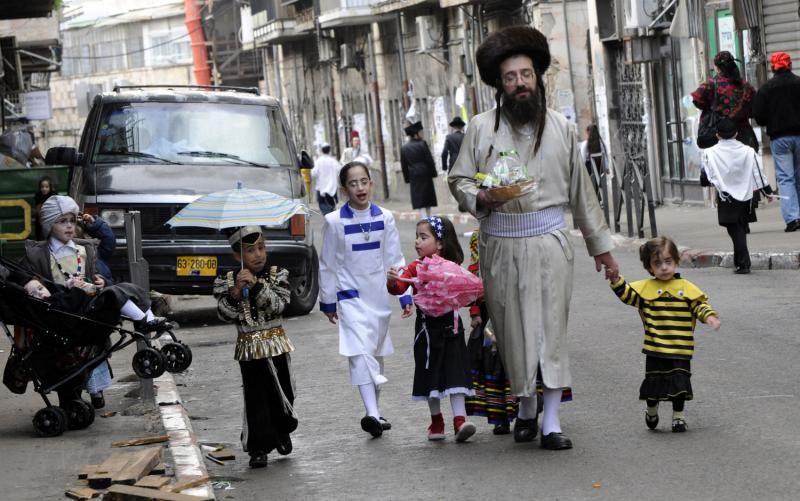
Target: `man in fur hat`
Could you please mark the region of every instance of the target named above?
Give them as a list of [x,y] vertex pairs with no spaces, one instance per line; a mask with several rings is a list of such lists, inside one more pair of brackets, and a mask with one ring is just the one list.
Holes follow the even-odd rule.
[[424,211],[426,218],[431,216],[431,207],[437,206],[437,199],[433,180],[437,175],[437,171],[433,157],[427,143],[422,138],[420,133],[423,129],[422,123],[418,121],[405,127],[404,130],[409,139],[400,149],[401,170],[405,183],[410,184],[410,189],[412,208],[416,210],[420,209]]
[[[581,161],[576,131],[561,114],[547,108],[543,78],[551,59],[547,40],[539,31],[527,26],[516,26],[489,35],[477,50],[476,59],[482,81],[496,89],[497,107],[474,117],[470,122],[459,157],[450,172],[448,183],[462,210],[467,210],[479,219],[481,238],[479,248],[486,303],[495,332],[498,346],[509,377],[513,394],[522,397],[513,436],[516,442],[531,442],[538,433],[536,394],[537,367],[541,368],[544,389],[541,447],[554,450],[572,448],[572,441],[561,431],[559,411],[563,390],[572,386],[566,336],[573,277],[573,248],[565,232],[565,207],[569,208],[584,237],[589,254],[594,256],[597,271],[605,268],[605,277],[615,279],[618,275],[618,267],[610,252],[613,244],[590,179]],[[493,201],[475,178],[477,173],[491,173],[500,153],[514,150],[537,184],[534,190],[507,202]]]
[[458,115],[448,124],[454,131],[449,134],[446,137],[441,159],[442,159],[441,165],[443,170],[447,171],[451,168],[459,154],[464,135],[463,129],[466,124]]

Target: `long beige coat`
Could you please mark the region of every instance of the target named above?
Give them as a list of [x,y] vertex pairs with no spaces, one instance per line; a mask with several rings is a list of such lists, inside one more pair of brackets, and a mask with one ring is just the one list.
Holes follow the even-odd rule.
[[495,109],[475,116],[471,120],[458,157],[448,177],[449,186],[461,209],[470,212],[480,220],[482,228],[479,247],[481,274],[484,281],[488,312],[496,332],[498,345],[515,396],[534,395],[537,366],[541,364],[544,386],[553,389],[571,387],[566,333],[573,276],[573,249],[563,229],[535,237],[504,238],[488,235],[483,231],[489,211],[475,206],[480,185],[473,178],[477,172],[491,172],[500,151],[515,150],[539,184],[535,191],[503,205],[497,210],[506,213],[527,213],[558,206],[570,209],[574,220],[582,233],[590,255],[594,256],[610,251],[613,247],[610,232],[604,220],[593,186],[581,160],[575,128],[560,114],[548,109],[540,150],[533,156],[534,132],[514,132],[505,117],[501,117],[499,129],[494,133]]

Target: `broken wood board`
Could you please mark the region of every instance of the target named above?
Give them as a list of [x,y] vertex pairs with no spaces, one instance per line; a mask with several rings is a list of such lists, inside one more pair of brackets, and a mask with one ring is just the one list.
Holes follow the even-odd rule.
[[116,453],[112,455],[96,467],[93,472],[88,473],[87,479],[90,487],[97,489],[103,489],[109,487],[112,483],[113,477],[123,468],[127,465],[131,458],[131,453],[123,452],[125,453]]
[[138,480],[134,485],[140,487],[150,488],[155,489],[159,489],[164,486],[171,482],[172,478],[159,475],[147,475]]
[[208,452],[208,455],[218,460],[224,461],[225,460],[232,460],[236,457],[234,453],[228,449],[222,447],[222,449]]
[[98,465],[85,465],[80,471],[78,475],[78,479],[86,479],[90,473],[92,473],[96,470]]
[[117,484],[110,486],[103,499],[105,501],[210,501],[215,498],[209,497],[193,496],[171,492],[161,490],[157,490],[141,487]]
[[70,498],[80,501],[98,498],[102,493],[101,491],[90,488],[86,480],[79,481],[65,491],[65,495]]
[[166,472],[166,467],[164,463],[160,463],[148,473],[152,475],[162,475]]
[[164,490],[168,490],[168,491],[176,493],[208,482],[209,478],[206,474],[204,476],[192,478],[178,482],[174,484],[168,485],[161,488]]
[[143,437],[120,441],[112,442],[112,447],[125,447],[143,445],[166,442],[170,439],[167,435],[158,435],[156,436]]
[[129,454],[130,458],[127,464],[122,468],[113,476],[112,483],[115,484],[119,483],[131,485],[149,473],[161,460],[161,447],[155,447],[137,451]]

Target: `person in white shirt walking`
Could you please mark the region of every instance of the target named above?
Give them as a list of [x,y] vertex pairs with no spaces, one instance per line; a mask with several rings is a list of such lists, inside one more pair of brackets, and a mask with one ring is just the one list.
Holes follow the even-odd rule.
[[325,215],[333,211],[338,203],[338,182],[339,172],[343,166],[334,158],[330,154],[331,146],[326,143],[321,146],[322,155],[316,159],[314,168],[311,171],[311,176],[315,184],[318,204],[321,212]]

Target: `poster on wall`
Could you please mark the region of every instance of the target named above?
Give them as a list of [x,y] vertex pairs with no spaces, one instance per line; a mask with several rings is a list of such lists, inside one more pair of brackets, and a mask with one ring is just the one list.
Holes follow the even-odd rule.
[[720,51],[728,51],[735,56],[737,53],[736,48],[734,19],[732,15],[728,15],[724,16],[719,16],[717,20],[718,25],[719,45]]
[[433,97],[433,116],[432,133],[433,149],[432,153],[437,165],[441,162],[441,154],[444,148],[445,139],[448,132],[448,127],[449,119],[445,107],[444,96]]
[[52,118],[50,95],[50,91],[46,90],[25,92],[22,96],[25,117],[30,120],[48,120]]

